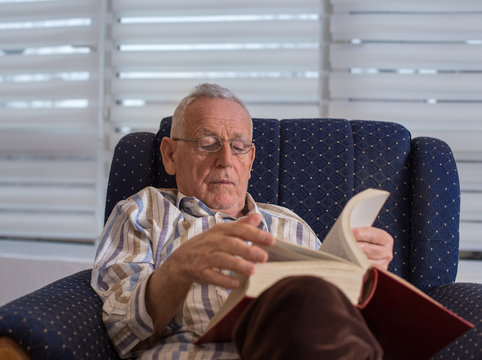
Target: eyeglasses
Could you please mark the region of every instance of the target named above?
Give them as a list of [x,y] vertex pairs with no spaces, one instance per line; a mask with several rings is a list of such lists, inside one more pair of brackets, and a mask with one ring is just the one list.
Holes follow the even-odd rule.
[[224,142],[229,143],[233,154],[245,154],[251,151],[253,145],[251,141],[245,138],[241,137],[227,140],[223,140],[217,136],[212,135],[208,136],[204,136],[199,139],[193,139],[173,138],[174,141],[184,141],[193,142],[197,143],[198,148],[203,152],[213,153],[219,151],[222,147]]

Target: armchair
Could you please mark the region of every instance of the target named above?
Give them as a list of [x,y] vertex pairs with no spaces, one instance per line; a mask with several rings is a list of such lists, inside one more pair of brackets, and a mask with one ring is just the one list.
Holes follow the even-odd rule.
[[[480,308],[482,284],[455,283],[458,259],[460,193],[457,170],[453,156],[448,145],[437,139],[424,137],[412,139],[408,130],[398,124],[372,121],[333,119],[254,119],[254,142],[256,146],[256,157],[248,190],[256,201],[277,204],[290,208],[307,221],[322,240],[348,199],[354,194],[368,187],[375,187],[390,191],[390,196],[374,225],[385,229],[395,238],[394,259],[389,267],[391,271],[403,277],[455,312],[473,322],[477,326],[439,352],[434,358],[476,358],[482,353],[476,338],[481,336],[482,320]],[[55,282],[33,293],[16,300],[0,308],[0,336],[14,339],[32,359],[89,358],[116,359],[116,354],[108,338],[101,320],[101,302],[90,286],[90,269]],[[140,132],[129,134],[122,138],[116,147],[110,173],[105,213],[106,218],[115,204],[147,186],[175,187],[175,179],[164,172],[158,147],[163,136],[169,136],[170,118],[162,120],[159,133]]]

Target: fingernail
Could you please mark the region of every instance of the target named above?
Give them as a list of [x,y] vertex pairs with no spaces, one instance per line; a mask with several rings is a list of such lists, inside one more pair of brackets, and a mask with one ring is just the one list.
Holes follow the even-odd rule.
[[252,275],[255,271],[255,265],[251,263],[245,266],[245,273],[248,275]]
[[255,256],[257,262],[265,262],[267,259],[267,255],[265,251],[261,250],[257,251],[257,252]]

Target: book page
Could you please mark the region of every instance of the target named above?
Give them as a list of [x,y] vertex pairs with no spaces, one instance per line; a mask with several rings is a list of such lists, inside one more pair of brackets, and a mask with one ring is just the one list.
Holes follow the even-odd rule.
[[255,298],[278,281],[286,277],[307,275],[320,277],[336,285],[350,300],[355,305],[359,304],[361,294],[365,276],[365,270],[358,266],[336,258],[323,261],[316,260],[292,261],[279,261],[256,264],[256,270],[254,274],[250,276],[246,276],[235,273],[232,275],[241,281],[239,288],[233,289],[220,310],[213,317],[210,321],[205,331],[206,333],[211,329],[228,314],[239,305],[241,301],[246,298]]
[[364,280],[365,273],[364,269],[352,264],[335,260],[317,261],[319,260],[303,261],[269,262],[256,265],[256,271],[247,281],[249,282],[245,295],[249,297],[257,297],[265,290],[281,279],[291,276],[302,276],[304,275],[317,276],[336,285],[350,300],[356,306],[359,302]]
[[369,261],[358,245],[354,237],[351,229],[355,227],[368,227],[372,225],[382,207],[389,195],[386,191],[374,189],[368,189],[359,193],[349,200],[335,223],[321,244],[320,250],[330,253],[345,259],[367,269],[371,266]]
[[290,261],[315,260],[332,260],[344,262],[348,262],[348,261],[335,255],[322,251],[320,251],[301,246],[297,244],[289,242],[283,239],[277,238],[275,244],[271,246],[267,247],[262,247],[268,254],[268,262],[277,261]]

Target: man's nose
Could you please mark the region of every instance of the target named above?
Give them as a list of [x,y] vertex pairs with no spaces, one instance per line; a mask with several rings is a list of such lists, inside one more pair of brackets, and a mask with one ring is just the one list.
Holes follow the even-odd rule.
[[232,159],[233,155],[231,147],[229,143],[229,142],[224,141],[222,146],[220,150],[219,150],[215,153],[217,157],[216,161],[216,165],[220,167],[228,167],[232,166]]

